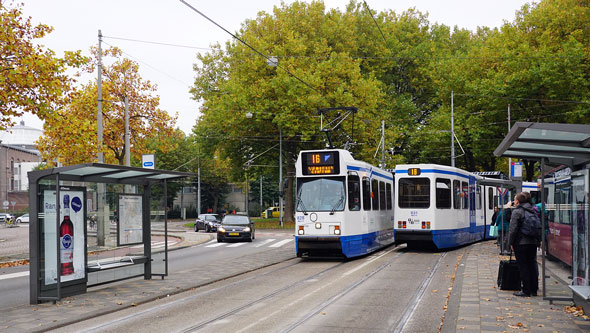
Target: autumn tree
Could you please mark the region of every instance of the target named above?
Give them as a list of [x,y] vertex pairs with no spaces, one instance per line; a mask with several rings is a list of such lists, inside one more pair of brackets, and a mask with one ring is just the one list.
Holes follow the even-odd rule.
[[[283,4],[271,13],[260,12],[255,19],[246,21],[238,33],[239,37],[261,53],[277,57],[279,67],[268,66],[267,59],[259,56],[246,46],[235,40],[227,43],[224,50],[218,45],[213,52],[199,56],[200,65],[194,66],[197,76],[192,92],[195,99],[203,101],[202,114],[194,131],[195,135],[205,142],[205,153],[229,160],[234,181],[242,180],[248,161],[255,161],[254,165],[277,165],[279,149],[279,136],[282,132],[285,167],[285,174],[292,189],[295,161],[299,150],[325,147],[325,139],[320,130],[320,119],[316,112],[318,108],[346,106],[355,106],[361,109],[365,118],[370,119],[377,117],[375,113],[377,102],[381,94],[375,79],[361,72],[360,61],[352,57],[356,52],[355,17],[336,10],[326,11],[324,4],[320,2],[304,3],[296,2],[289,5]],[[279,169],[252,166],[247,174],[257,177],[272,170],[275,176]],[[286,191],[286,220],[293,217],[293,202],[292,191]],[[350,133],[352,123],[342,122],[341,132]],[[339,147],[348,137],[343,135],[335,141]],[[362,130],[363,122],[357,121],[358,133],[371,133]],[[352,147],[354,151],[362,152],[361,147]],[[253,117],[246,118],[248,111]]]
[[[113,58],[111,64],[102,66],[103,126],[104,130],[103,141],[106,163],[124,164],[125,159],[124,140],[124,100],[127,96],[129,107],[130,151],[137,156],[154,151],[146,146],[148,138],[159,137],[164,138],[177,135],[173,128],[177,117],[172,117],[159,108],[159,97],[155,94],[157,87],[149,81],[141,79],[138,63],[123,57],[120,49],[114,47],[103,51],[103,59],[108,63],[109,57]],[[96,115],[97,105],[97,83],[93,81],[84,85],[77,90],[75,98],[66,106],[48,117],[44,125],[44,133],[39,142],[39,148],[43,158],[49,161],[57,160],[66,165],[95,161],[98,152]],[[88,64],[85,69],[89,74],[95,71],[98,55],[96,47],[91,49],[95,61]],[[174,148],[162,146],[162,149]]]
[[64,58],[58,58],[53,51],[44,49],[41,45],[35,44],[35,40],[42,38],[53,30],[50,26],[42,24],[34,26],[31,22],[31,18],[23,18],[22,5],[7,5],[5,0],[0,2],[0,129],[11,127],[14,123],[11,118],[22,116],[26,111],[36,115],[40,118],[45,119],[58,109],[68,102],[74,79],[64,73],[69,66],[77,67],[83,64],[86,59],[80,55],[80,52],[65,52]]

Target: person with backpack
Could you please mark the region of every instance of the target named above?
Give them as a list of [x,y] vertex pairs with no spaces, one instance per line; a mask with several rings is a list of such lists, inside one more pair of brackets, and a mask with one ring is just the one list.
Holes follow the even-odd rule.
[[513,208],[509,229],[508,240],[508,246],[514,251],[519,269],[522,288],[520,292],[514,293],[515,296],[524,297],[537,296],[538,288],[538,268],[536,255],[540,240],[541,233],[540,229],[541,223],[530,202],[530,195],[526,192],[521,192],[516,195],[512,204]]

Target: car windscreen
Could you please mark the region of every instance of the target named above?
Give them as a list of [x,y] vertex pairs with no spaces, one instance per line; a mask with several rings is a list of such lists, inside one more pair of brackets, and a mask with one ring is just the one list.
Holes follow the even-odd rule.
[[222,224],[239,225],[245,225],[249,224],[249,220],[248,217],[244,216],[230,215],[224,217]]

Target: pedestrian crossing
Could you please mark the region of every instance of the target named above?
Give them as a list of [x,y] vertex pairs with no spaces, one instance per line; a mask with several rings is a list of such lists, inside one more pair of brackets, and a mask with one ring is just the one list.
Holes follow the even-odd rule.
[[294,241],[291,239],[285,239],[277,241],[274,239],[267,239],[255,240],[251,243],[249,242],[227,243],[218,243],[216,239],[215,239],[201,245],[208,248],[224,247],[235,248],[248,245],[254,247],[262,247],[264,246],[272,248],[278,248],[284,246],[289,243]]

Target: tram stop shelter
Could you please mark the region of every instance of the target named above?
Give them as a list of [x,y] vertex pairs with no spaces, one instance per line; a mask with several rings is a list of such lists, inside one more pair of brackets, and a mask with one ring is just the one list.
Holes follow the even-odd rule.
[[[36,304],[46,301],[59,301],[64,297],[84,293],[90,287],[136,277],[150,279],[154,276],[168,276],[168,223],[166,215],[168,182],[195,176],[190,173],[92,163],[29,172],[30,225],[29,230],[30,265],[30,304]],[[157,240],[158,246],[153,246],[153,240]]]
[[[495,156],[539,161],[541,165],[541,170],[545,171],[545,166],[565,166],[572,169],[559,203],[545,206],[547,198],[547,190],[541,191],[543,208],[541,209],[543,232],[543,244],[546,244],[547,234],[544,230],[549,227],[549,232],[555,232],[551,218],[558,216],[568,222],[571,229],[572,264],[571,269],[572,283],[569,287],[572,291],[573,299],[576,304],[583,306],[586,313],[590,313],[590,232],[589,193],[590,181],[589,177],[590,167],[590,125],[580,124],[569,124],[518,122],[511,128],[508,134],[494,151]],[[564,300],[563,297],[548,296],[546,290],[546,246],[542,246],[542,267],[543,297],[547,300]],[[546,176],[541,176],[541,188],[546,189]]]

